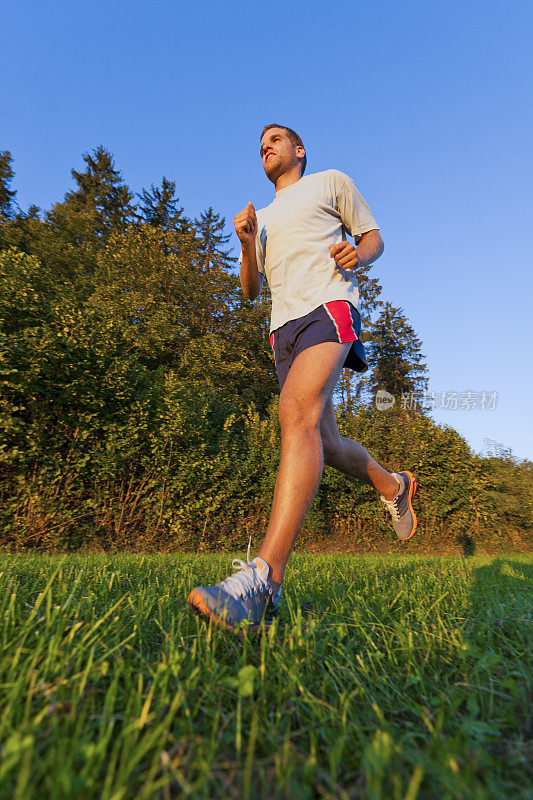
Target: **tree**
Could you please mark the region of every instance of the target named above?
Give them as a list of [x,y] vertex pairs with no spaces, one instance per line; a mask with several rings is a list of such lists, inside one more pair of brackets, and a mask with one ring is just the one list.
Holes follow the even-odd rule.
[[9,248],[0,251],[0,333],[9,338],[28,328],[38,328],[48,323],[51,317],[53,306],[59,302],[60,294],[48,269],[40,263],[35,256],[29,255],[14,248]]
[[14,214],[13,205],[16,191],[9,189],[14,176],[14,172],[11,165],[13,161],[11,153],[8,150],[0,151],[0,221],[5,221],[11,219]]
[[44,213],[43,219],[25,217],[16,220],[17,229],[3,236],[7,243],[34,255],[61,281],[65,281],[65,290],[83,300],[92,292],[97,253],[104,247],[113,230],[124,230],[134,219],[134,208],[132,204],[132,194],[123,181],[120,172],[115,168],[113,156],[101,146],[83,156],[87,169],[83,172],[71,171],[77,185],[76,189],[67,192],[62,202],[55,203],[52,208]]
[[423,360],[424,356],[421,352],[422,343],[400,308],[397,308],[387,301],[372,328],[369,339],[365,344],[369,363],[373,369],[368,381],[368,391],[373,396],[378,389],[385,389],[399,401],[403,393],[413,393],[412,400],[419,399],[423,391],[427,390],[427,367]]
[[382,301],[379,299],[382,291],[382,287],[378,279],[370,275],[370,271],[374,268],[374,265],[363,266],[357,265],[354,271],[356,275],[360,297],[359,311],[361,316],[362,332],[369,329],[372,324],[372,318],[377,309],[383,305]]
[[201,213],[200,219],[195,221],[196,230],[200,240],[201,265],[204,271],[208,271],[211,267],[224,268],[229,268],[235,263],[236,259],[230,256],[228,251],[224,249],[231,235],[224,233],[225,219],[215,212],[211,206],[206,211]]
[[[77,185],[76,189],[66,193],[62,206],[67,213],[84,214],[93,219],[95,232],[98,236],[106,238],[111,231],[124,230],[134,219],[133,195],[123,180],[120,172],[115,168],[113,155],[102,146],[99,146],[90,153],[84,153],[83,158],[87,167],[84,172],[78,172],[72,168],[71,173]],[[60,207],[56,206],[56,210],[60,212]]]
[[222,269],[213,269],[204,274],[200,268],[199,240],[193,232],[184,233],[160,228],[143,223],[123,233],[116,232],[109,238],[107,246],[99,253],[95,292],[90,302],[114,316],[119,315],[128,321],[130,333],[142,347],[151,365],[157,363],[167,366],[180,364],[185,343],[211,333],[225,333],[235,287],[236,279]]
[[167,230],[181,230],[185,221],[182,207],[178,207],[179,198],[175,196],[175,182],[163,177],[161,187],[155,187],[152,183],[149,191],[143,188],[141,194],[137,194],[141,202],[139,208],[141,220],[155,227],[161,227]]
[[[384,304],[379,300],[382,291],[382,287],[378,279],[370,275],[370,271],[374,268],[374,265],[362,266],[358,265],[354,271],[357,277],[360,298],[359,311],[361,318],[361,341],[365,344],[370,335],[372,324],[372,318],[378,308]],[[353,413],[355,407],[360,404],[368,382],[368,373],[359,374],[349,370],[343,370],[336,389],[336,396],[340,401],[340,407],[343,413]]]

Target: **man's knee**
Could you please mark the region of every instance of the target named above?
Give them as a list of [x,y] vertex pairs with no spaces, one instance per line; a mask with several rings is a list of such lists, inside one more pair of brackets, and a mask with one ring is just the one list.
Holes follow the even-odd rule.
[[310,400],[297,397],[289,394],[285,396],[281,395],[279,405],[279,419],[282,432],[295,429],[304,428],[314,429],[318,427],[320,421],[321,409],[321,403],[319,399],[315,400]]

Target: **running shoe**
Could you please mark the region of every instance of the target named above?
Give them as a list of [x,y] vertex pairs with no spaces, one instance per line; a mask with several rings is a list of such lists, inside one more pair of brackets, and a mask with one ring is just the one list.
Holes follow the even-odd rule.
[[409,471],[404,471],[399,473],[392,473],[399,483],[399,487],[397,495],[391,500],[387,500],[380,494],[380,499],[385,505],[392,516],[394,529],[397,535],[401,540],[406,541],[412,537],[417,527],[417,519],[412,504],[412,499],[416,491],[417,485],[416,481],[413,475]]
[[189,607],[193,612],[206,616],[221,626],[233,630],[242,622],[246,620],[250,622],[252,632],[257,632],[263,619],[267,626],[277,612],[281,595],[281,587],[275,593],[268,579],[271,567],[262,559],[256,556],[250,563],[248,550],[247,560],[233,559],[232,566],[237,572],[214,586],[199,586],[192,590],[187,601]]

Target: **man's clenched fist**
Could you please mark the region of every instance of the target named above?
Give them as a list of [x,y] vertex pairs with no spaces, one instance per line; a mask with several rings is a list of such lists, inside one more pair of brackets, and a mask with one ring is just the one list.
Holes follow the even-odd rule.
[[344,269],[353,269],[359,262],[356,248],[347,241],[343,241],[329,246],[330,255],[335,261],[338,266]]
[[245,209],[236,215],[234,219],[234,226],[239,239],[243,245],[249,245],[254,243],[257,232],[257,220],[255,210],[253,205],[250,201]]

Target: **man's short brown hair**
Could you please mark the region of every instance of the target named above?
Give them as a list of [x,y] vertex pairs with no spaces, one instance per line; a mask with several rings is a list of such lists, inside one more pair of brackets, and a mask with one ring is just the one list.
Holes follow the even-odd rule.
[[[295,131],[284,125],[273,123],[265,126],[261,134],[260,138],[260,142],[266,131],[272,128],[279,128],[285,130],[290,140],[294,146],[300,146],[305,149],[301,138]],[[306,167],[307,158],[305,153],[301,163],[301,175],[303,175]]]

